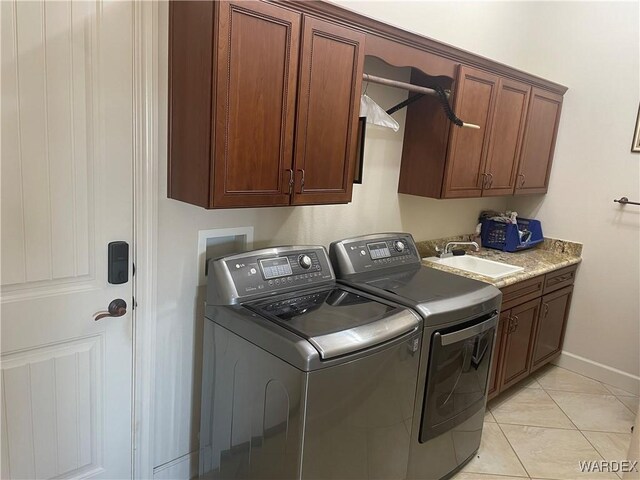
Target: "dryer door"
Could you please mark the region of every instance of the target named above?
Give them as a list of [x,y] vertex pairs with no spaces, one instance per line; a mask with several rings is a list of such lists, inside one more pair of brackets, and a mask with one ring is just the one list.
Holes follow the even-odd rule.
[[480,409],[484,408],[497,321],[497,314],[491,314],[471,324],[464,324],[462,329],[452,331],[448,330],[434,333],[431,342],[430,355],[420,433],[420,442],[422,443],[454,427],[467,419]]

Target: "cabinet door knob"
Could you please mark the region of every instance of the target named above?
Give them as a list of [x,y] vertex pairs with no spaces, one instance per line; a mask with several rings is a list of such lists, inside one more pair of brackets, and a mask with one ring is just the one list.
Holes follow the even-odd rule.
[[522,188],[524,186],[525,182],[525,175],[523,174],[518,174],[517,177],[519,178],[521,177],[520,183],[519,187]]
[[491,188],[493,183],[493,175],[491,173],[487,173],[488,177],[489,177],[488,182],[488,188]]
[[546,303],[542,305],[544,305],[544,314],[543,314],[545,318],[548,314],[549,310],[549,305]]

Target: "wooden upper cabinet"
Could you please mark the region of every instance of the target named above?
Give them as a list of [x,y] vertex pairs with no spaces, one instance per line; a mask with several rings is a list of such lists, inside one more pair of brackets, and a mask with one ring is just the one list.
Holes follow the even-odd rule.
[[345,203],[351,201],[354,165],[358,140],[357,135],[360,95],[364,58],[364,35],[354,30],[305,15],[301,49],[300,74],[298,91],[294,165],[295,175],[295,186],[292,204]]
[[218,3],[219,11],[216,77],[214,173],[213,207],[289,205],[289,173],[292,157],[298,63],[298,51],[301,17],[298,13],[263,2],[231,1]]
[[364,59],[364,33],[298,12],[294,5],[244,0],[213,1],[170,1],[169,32],[169,151],[168,197],[209,208],[228,208],[350,202],[356,153],[360,90]]
[[491,126],[498,81],[498,77],[491,74],[460,65],[457,80],[454,99],[454,110],[457,116],[467,123],[479,124],[480,129],[462,128],[455,126],[450,127],[450,134],[448,158],[445,174],[445,183],[443,195],[445,198],[468,197],[481,196],[484,180],[484,172],[487,152],[488,136]]
[[212,176],[210,151],[212,86],[213,26],[214,2],[169,2],[168,85],[168,197],[204,207],[210,208],[209,192]]
[[484,171],[486,175],[485,187],[482,192],[482,196],[509,195],[514,192],[519,158],[525,127],[525,122],[531,87],[519,82],[501,78],[499,82],[497,95],[490,135],[486,165]]
[[[546,192],[562,97],[536,88],[527,84],[460,65],[454,87],[453,108],[456,115],[465,122],[479,125],[481,129],[461,128],[453,125],[441,110],[441,105],[435,97],[426,96],[408,106],[405,124],[405,131],[398,192],[437,198],[452,198],[509,195],[516,193],[542,193]],[[426,76],[412,73],[412,81],[427,86],[436,79],[425,80]]]
[[527,116],[526,129],[519,164],[515,190],[515,194],[540,193],[546,193],[549,179],[555,145],[560,117],[562,102],[562,96],[533,87]]

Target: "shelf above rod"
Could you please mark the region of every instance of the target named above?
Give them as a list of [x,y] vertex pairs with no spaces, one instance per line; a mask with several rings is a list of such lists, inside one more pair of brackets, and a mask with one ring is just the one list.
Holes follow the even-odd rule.
[[640,205],[640,202],[638,202],[628,201],[630,200],[626,197],[621,197],[620,199],[616,199],[613,201],[622,205],[628,205],[626,204],[635,205]]
[[[437,92],[433,89],[412,84],[404,82],[398,81],[363,73],[363,80],[369,82],[401,89],[406,90],[417,93],[420,93],[425,95],[438,96]],[[449,92],[445,95],[449,98]]]

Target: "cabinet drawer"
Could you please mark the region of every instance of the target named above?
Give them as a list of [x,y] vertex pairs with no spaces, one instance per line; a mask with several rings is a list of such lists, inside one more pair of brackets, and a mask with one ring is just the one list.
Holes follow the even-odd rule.
[[543,291],[545,276],[539,276],[502,288],[501,290],[503,294],[501,311],[504,311],[518,305],[541,296]]
[[544,283],[543,294],[549,293],[570,285],[574,284],[577,267],[577,263],[576,265],[572,265],[547,274],[545,277]]

